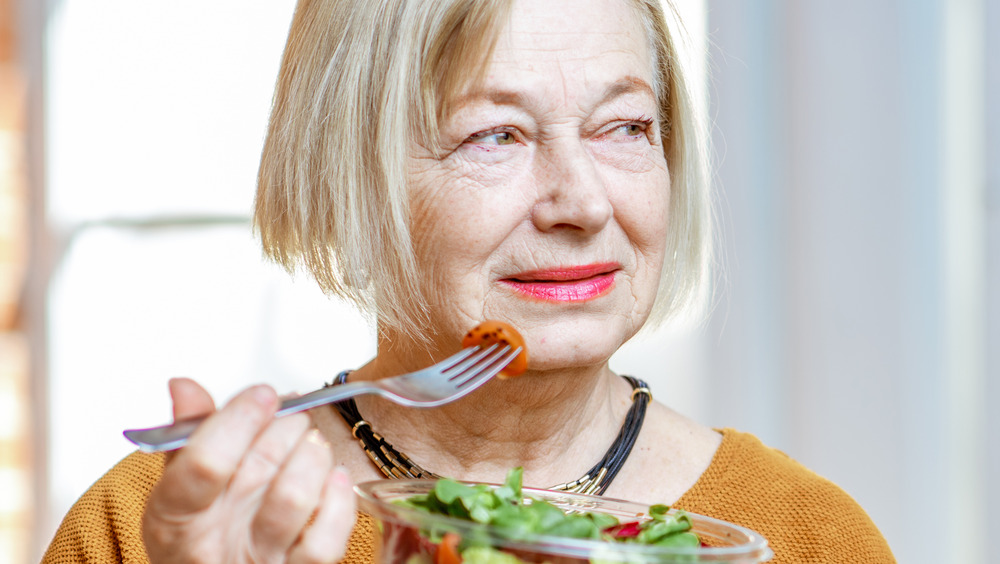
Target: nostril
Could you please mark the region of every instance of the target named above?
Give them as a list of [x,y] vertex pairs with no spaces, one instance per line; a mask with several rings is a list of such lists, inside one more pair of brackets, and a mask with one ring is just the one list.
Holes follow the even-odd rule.
[[590,197],[582,198],[561,198],[540,203],[533,208],[533,220],[537,228],[542,231],[558,230],[594,233],[603,229],[611,219],[613,212],[611,204],[606,197]]

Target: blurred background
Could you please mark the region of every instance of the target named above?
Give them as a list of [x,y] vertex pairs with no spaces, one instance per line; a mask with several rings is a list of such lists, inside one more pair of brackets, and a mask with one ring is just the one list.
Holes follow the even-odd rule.
[[[987,541],[999,528],[1000,424],[1000,328],[1000,0],[677,0],[692,40],[686,55],[702,86],[715,140],[720,248],[717,301],[706,324],[670,326],[633,342],[613,360],[613,368],[649,379],[657,398],[706,423],[750,431],[839,484],[865,506],[902,563],[990,563]],[[308,279],[293,279],[262,260],[248,221],[271,90],[292,10],[293,0],[0,0],[0,562],[37,562],[67,508],[93,481],[131,450],[120,430],[165,422],[170,414],[165,384],[171,376],[194,376],[222,401],[250,382],[267,381],[283,392],[310,390],[374,354],[372,330],[346,306],[323,296]]]

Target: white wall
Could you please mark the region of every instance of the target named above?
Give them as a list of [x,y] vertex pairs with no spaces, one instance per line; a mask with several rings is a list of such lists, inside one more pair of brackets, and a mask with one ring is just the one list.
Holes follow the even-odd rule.
[[842,486],[859,500],[883,531],[901,562],[986,562],[987,476],[982,463],[1000,447],[986,429],[987,350],[996,348],[996,333],[986,340],[986,304],[997,299],[996,285],[987,286],[987,257],[996,265],[997,246],[987,249],[985,113],[997,111],[996,97],[985,97],[984,5],[971,0],[869,1],[709,1],[709,38],[712,44],[713,90],[729,288],[713,324],[717,346],[711,350],[713,386],[737,392],[718,399],[711,420],[752,430]]
[[[1000,32],[1000,0],[985,0],[983,21],[986,29],[984,52],[986,56],[984,68],[986,74],[984,93],[986,104],[986,203],[988,212],[987,223],[987,262],[986,285],[987,290],[986,375],[986,385],[982,401],[988,406],[1000,405],[1000,289],[1000,240],[1000,103],[995,102],[1000,99]],[[1000,483],[992,477],[1000,476],[1000,411],[987,408],[987,418],[983,432],[986,438],[986,446],[983,465],[986,483],[983,493],[983,503],[990,508],[1000,507]],[[1000,512],[988,510],[984,531],[1000,531]]]

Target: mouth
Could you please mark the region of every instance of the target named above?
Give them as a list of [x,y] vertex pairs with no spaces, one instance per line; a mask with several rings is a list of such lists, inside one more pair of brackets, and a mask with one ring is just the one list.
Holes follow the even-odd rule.
[[523,272],[499,281],[520,295],[537,300],[551,302],[583,302],[596,299],[608,293],[614,286],[616,273],[621,269],[616,262],[562,267]]

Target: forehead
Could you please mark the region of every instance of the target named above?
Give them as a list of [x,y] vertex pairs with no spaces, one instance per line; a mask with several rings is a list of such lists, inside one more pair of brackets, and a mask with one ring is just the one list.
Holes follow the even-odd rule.
[[508,21],[501,32],[489,63],[483,86],[515,84],[523,88],[565,86],[601,86],[619,81],[621,77],[634,77],[648,84],[653,84],[653,59],[644,25],[635,8],[628,0],[517,0],[513,7]]

